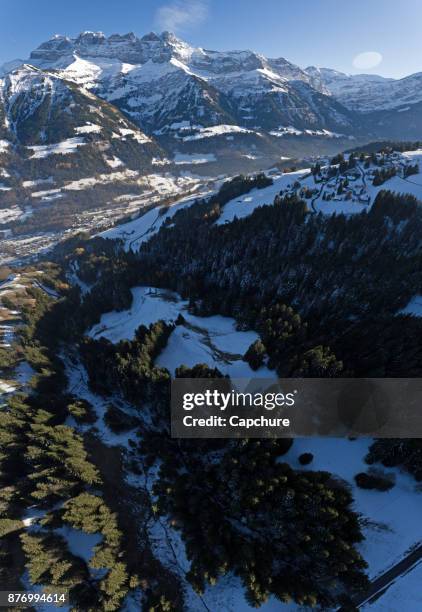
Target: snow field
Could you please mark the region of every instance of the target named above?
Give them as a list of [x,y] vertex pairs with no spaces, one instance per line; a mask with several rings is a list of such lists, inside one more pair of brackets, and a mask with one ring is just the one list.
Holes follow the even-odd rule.
[[[371,579],[382,573],[401,559],[409,549],[422,539],[422,526],[420,518],[422,513],[422,492],[418,490],[417,484],[413,477],[397,468],[384,468],[381,464],[373,466],[395,477],[395,485],[391,490],[384,492],[362,489],[356,486],[354,476],[360,472],[366,472],[370,466],[364,462],[364,458],[373,439],[360,438],[352,441],[345,438],[301,438],[296,440],[287,454],[279,459],[286,462],[296,469],[322,470],[331,472],[347,483],[351,487],[354,500],[354,509],[363,516],[363,532],[366,538],[359,546],[362,554],[369,564],[368,572]],[[297,457],[304,452],[311,452],[314,456],[312,463],[304,468],[300,464]]]
[[93,338],[105,337],[114,343],[124,339],[132,339],[137,328],[142,324],[147,326],[161,319],[168,323],[174,322],[180,313],[185,319],[185,324],[176,326],[170,337],[167,345],[156,360],[156,365],[167,368],[173,375],[176,368],[182,364],[191,367],[199,363],[206,363],[211,367],[215,367],[234,378],[246,378],[254,376],[273,377],[273,373],[263,366],[256,373],[241,358],[251,344],[260,337],[253,331],[237,331],[234,319],[217,315],[209,317],[192,316],[187,310],[188,302],[183,300],[174,292],[146,287],[132,288],[133,302],[130,310],[103,314],[99,323],[92,327],[87,334]]
[[27,148],[31,150],[33,154],[30,157],[30,159],[38,159],[45,158],[51,155],[64,155],[74,153],[78,147],[86,144],[83,138],[77,137],[73,137],[57,143],[46,145],[38,145],[28,146]]

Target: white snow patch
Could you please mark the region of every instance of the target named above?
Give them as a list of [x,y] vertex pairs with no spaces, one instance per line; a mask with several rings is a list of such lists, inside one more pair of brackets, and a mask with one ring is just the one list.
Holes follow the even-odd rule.
[[173,374],[177,367],[183,364],[191,367],[198,363],[206,363],[211,367],[218,367],[223,373],[235,378],[256,376],[273,377],[272,373],[264,367],[254,373],[246,362],[242,361],[242,356],[253,342],[260,337],[253,331],[237,331],[235,319],[218,315],[207,317],[194,316],[188,312],[188,302],[184,300],[175,292],[147,287],[132,288],[133,301],[130,310],[118,312],[114,311],[102,315],[100,322],[88,330],[88,335],[93,338],[105,337],[114,343],[124,339],[132,339],[137,328],[142,324],[147,326],[161,319],[169,323],[174,322],[180,313],[187,323],[176,326],[170,337],[167,345],[157,359],[155,364],[168,368]]
[[37,191],[31,193],[31,197],[34,198],[41,198],[43,199],[50,196],[60,194],[61,190],[60,188],[56,188],[54,189]]
[[69,182],[62,189],[73,191],[81,190],[92,187],[99,183],[103,184],[112,182],[123,181],[129,179],[135,179],[138,175],[138,171],[126,169],[127,170],[105,174],[101,174],[96,177],[89,177]]
[[272,205],[275,197],[284,189],[289,185],[300,179],[310,171],[306,169],[295,172],[282,174],[278,176],[272,176],[273,184],[267,187],[260,189],[254,189],[242,196],[229,201],[223,208],[222,213],[216,223],[218,225],[233,221],[235,217],[242,218],[250,215],[257,207],[265,205]]
[[16,388],[9,380],[9,382],[2,380],[0,380],[0,395],[2,394],[6,394],[13,393],[16,389]]
[[62,155],[74,153],[78,147],[86,144],[83,138],[78,137],[74,137],[65,140],[61,142],[47,145],[42,145],[28,146],[27,148],[34,152],[33,153],[30,158],[31,159],[48,157],[49,155],[58,154]]
[[120,166],[124,165],[122,161],[116,156],[114,156],[110,159],[105,158],[106,163],[112,168],[120,167]]
[[243,128],[239,126],[235,125],[231,125],[221,124],[222,125],[210,126],[212,127],[201,128],[198,133],[191,135],[183,137],[182,140],[186,142],[189,141],[193,141],[222,135],[226,134],[239,133],[247,134],[245,133],[254,133],[254,131],[249,129]]
[[247,154],[241,154],[241,157],[248,159],[253,160],[259,159],[260,157],[259,155]]
[[41,184],[53,184],[54,182],[53,178],[54,177],[50,176],[44,179],[43,178],[35,180],[27,180],[22,182],[22,187],[27,188],[35,187]]
[[19,207],[15,206],[8,208],[0,209],[0,224],[5,223],[16,220],[22,217],[25,213]]
[[[144,134],[139,131],[136,131],[132,129],[126,128],[119,128],[120,135],[124,137],[129,136],[130,136],[139,143],[143,144],[146,143],[151,142],[151,139]],[[118,136],[113,135],[113,138],[118,137]]]
[[196,165],[203,164],[216,161],[216,157],[213,153],[205,154],[196,153],[190,154],[176,153],[174,157],[174,163],[177,165]]
[[304,133],[307,135],[314,136],[321,136],[331,138],[341,138],[345,137],[345,135],[340,133],[333,132],[326,129],[320,130],[315,130],[305,129]]
[[155,156],[152,160],[152,165],[161,166],[163,166],[171,164],[171,160],[167,158],[159,159],[161,158],[155,158]]
[[96,124],[88,123],[86,125],[77,127],[75,129],[75,133],[78,134],[98,133],[102,131],[102,127]]
[[362,438],[351,441],[345,438],[304,438],[296,440],[287,454],[282,457],[280,461],[287,461],[293,468],[303,469],[298,460],[299,455],[307,451],[314,455],[313,462],[305,469],[329,471],[346,481],[351,487],[354,500],[353,506],[356,511],[362,514],[364,522],[363,532],[366,539],[358,546],[369,565],[368,573],[372,579],[399,561],[408,551],[413,546],[422,539],[422,528],[420,519],[422,504],[422,493],[417,491],[417,484],[413,477],[395,468],[385,468],[381,465],[377,466],[385,472],[395,476],[395,486],[387,492],[361,489],[355,485],[354,476],[361,472],[366,472],[369,467],[363,460],[373,440]]
[[272,130],[268,133],[276,137],[281,137],[287,135],[301,135],[303,132],[292,126],[279,126],[276,130]]

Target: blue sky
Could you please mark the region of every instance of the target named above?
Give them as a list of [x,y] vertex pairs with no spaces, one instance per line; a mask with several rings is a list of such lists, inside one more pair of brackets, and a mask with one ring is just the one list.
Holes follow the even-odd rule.
[[[399,77],[422,70],[422,37],[419,32],[422,21],[422,4],[420,0],[284,0],[51,0],[0,0],[0,63],[17,57],[26,58],[34,47],[57,33],[73,36],[84,30],[100,30],[107,34],[134,31],[138,36],[150,31],[171,30],[192,44],[218,50],[239,49],[252,49],[272,57],[282,56],[304,67],[311,64],[330,67],[347,72],[372,72],[386,76]],[[361,53],[374,52],[379,55],[365,56],[361,62],[353,60]],[[359,69],[361,65],[370,67],[365,70]]]

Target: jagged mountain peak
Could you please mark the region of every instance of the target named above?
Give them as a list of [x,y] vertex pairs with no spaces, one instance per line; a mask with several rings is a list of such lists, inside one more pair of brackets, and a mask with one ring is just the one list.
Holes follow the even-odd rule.
[[105,34],[101,31],[94,32],[94,31],[87,30],[82,32],[78,35],[78,36],[76,40],[79,41],[84,41],[97,42],[106,39],[106,38]]
[[307,79],[306,74],[297,66],[283,58],[268,60],[263,55],[250,50],[239,50],[219,51],[198,47],[194,47],[171,32],[165,31],[161,33],[151,32],[139,37],[132,32],[125,34],[112,34],[107,37],[101,32],[84,31],[74,38],[61,35],[56,35],[42,44],[30,54],[30,61],[42,68],[61,68],[65,67],[70,58],[76,55],[83,58],[106,58],[133,64],[143,64],[150,60],[159,63],[173,59],[191,64],[199,70],[207,70],[215,73],[228,72],[248,71],[267,67],[270,62],[277,70],[286,72],[286,76]]
[[248,73],[259,70],[267,70],[267,77],[276,78],[284,80],[298,80],[310,82],[311,77],[299,67],[282,57],[270,59],[251,50],[241,50],[219,51],[192,46],[168,30],[161,33],[151,32],[139,37],[132,32],[125,34],[113,34],[107,37],[101,32],[85,31],[74,38],[58,35],[43,43],[30,54],[30,62],[44,69],[66,69],[77,57],[86,60],[108,60],[134,65],[143,65],[150,61],[160,64],[175,60],[186,65],[189,71],[202,78],[230,74]]
[[120,34],[116,33],[109,36],[109,40],[123,42],[133,42],[137,39],[136,35],[132,32],[129,32],[125,34]]
[[139,40],[148,41],[157,41],[157,42],[162,40],[162,37],[161,37],[156,33],[152,31],[142,36],[143,37]]
[[58,35],[43,43],[31,53],[30,60],[43,68],[63,68],[70,57],[77,55],[83,58],[106,58],[133,64],[143,64],[150,60],[159,62],[168,61],[174,56],[178,59],[183,58],[195,50],[170,32],[157,33],[151,32],[139,37],[132,32],[125,34],[114,33],[108,36],[101,32],[84,31],[74,38]]

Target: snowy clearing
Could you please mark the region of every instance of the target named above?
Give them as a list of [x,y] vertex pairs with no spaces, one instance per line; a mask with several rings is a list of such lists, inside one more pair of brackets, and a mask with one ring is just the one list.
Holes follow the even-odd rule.
[[[124,140],[126,136],[130,136],[139,143],[143,144],[151,142],[151,139],[141,132],[128,128],[119,128],[119,131]],[[113,136],[113,138],[115,137],[117,136]]]
[[56,195],[60,193],[61,189],[60,188],[56,188],[54,189],[44,190],[33,192],[31,193],[31,197],[34,198],[46,198],[52,195]]
[[328,138],[343,138],[346,136],[340,133],[336,133],[326,129],[318,130],[314,130],[306,129],[302,131],[292,126],[281,126],[275,130],[271,130],[269,134],[276,137],[281,137],[289,135],[292,136],[306,135],[309,136],[318,136]]
[[103,314],[99,323],[92,327],[87,334],[93,338],[105,337],[114,343],[124,339],[132,339],[137,328],[142,324],[147,326],[161,319],[167,322],[174,322],[180,313],[184,318],[186,323],[177,326],[172,333],[166,346],[156,361],[157,365],[167,368],[172,373],[182,364],[192,367],[198,363],[206,363],[211,367],[217,367],[224,373],[236,378],[255,376],[268,377],[275,376],[264,366],[254,373],[247,363],[242,360],[242,356],[253,342],[260,337],[253,331],[237,331],[235,319],[218,315],[207,317],[193,316],[188,311],[188,302],[184,300],[175,292],[147,287],[132,288],[133,301],[130,310]]
[[22,182],[22,187],[24,188],[28,188],[35,187],[42,184],[53,184],[54,182],[53,178],[54,177],[50,176],[48,177],[35,180],[27,180]]
[[368,572],[372,579],[396,563],[408,552],[410,548],[422,540],[422,527],[420,519],[422,511],[422,492],[418,490],[417,484],[414,478],[396,468],[385,468],[381,465],[377,466],[384,472],[395,476],[395,486],[387,492],[381,492],[374,490],[365,490],[356,486],[354,476],[360,472],[367,471],[369,467],[363,460],[373,440],[362,438],[351,441],[347,439],[329,438],[304,438],[296,440],[287,454],[280,458],[282,462],[286,461],[295,468],[303,469],[298,460],[300,453],[313,452],[314,459],[307,469],[329,471],[345,481],[351,486],[354,499],[354,509],[363,515],[363,532],[366,539],[358,546],[369,565]]
[[17,388],[13,385],[13,381],[8,382],[1,380],[0,381],[0,395],[13,393],[16,389]]
[[74,131],[77,134],[99,133],[100,133],[102,129],[102,127],[96,124],[89,123],[85,124],[87,125],[76,127]]
[[156,157],[152,158],[152,165],[159,166],[164,166],[169,165],[172,163],[170,159],[166,158],[154,158]]
[[122,161],[116,156],[114,156],[110,159],[106,158],[104,158],[106,163],[112,168],[115,168],[124,165]]
[[198,140],[227,134],[240,133],[247,134],[256,133],[252,130],[240,127],[236,125],[227,125],[223,124],[204,128],[201,128],[198,133],[191,135],[185,136],[181,139],[186,142]]
[[20,218],[25,214],[19,207],[15,206],[8,208],[0,209],[0,224],[9,222]]
[[45,158],[51,155],[58,154],[62,155],[74,153],[78,147],[86,144],[83,138],[77,137],[73,137],[58,143],[46,145],[39,145],[27,146],[33,153],[30,157],[30,159],[36,159]]
[[103,184],[131,179],[132,180],[138,177],[138,171],[126,169],[125,171],[112,172],[108,174],[100,174],[97,176],[84,178],[79,180],[72,181],[66,184],[62,189],[73,191],[81,190],[92,187],[99,183]]

